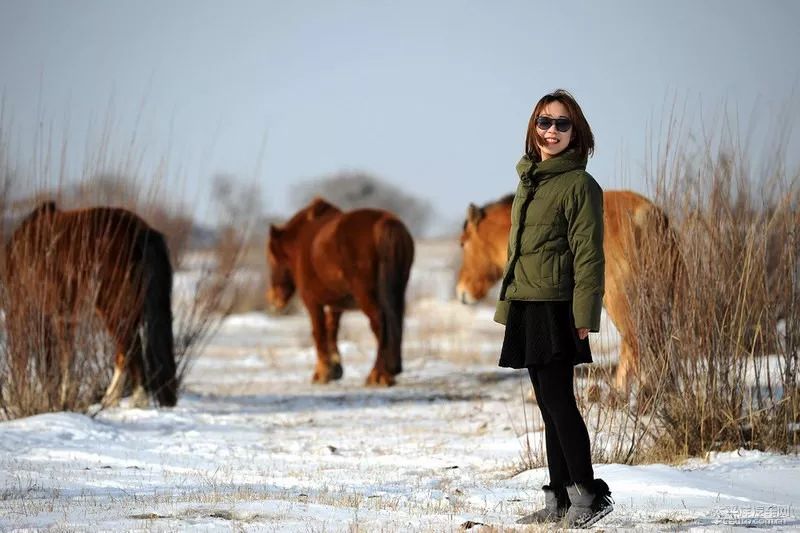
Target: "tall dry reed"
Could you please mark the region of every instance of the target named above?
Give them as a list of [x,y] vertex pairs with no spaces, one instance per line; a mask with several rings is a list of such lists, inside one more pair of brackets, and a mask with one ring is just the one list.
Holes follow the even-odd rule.
[[[96,258],[105,255],[104,243],[115,241],[113,235],[85,247],[70,267],[69,276],[79,293],[67,311],[44,289],[54,281],[55,271],[18,268],[11,280],[5,271],[5,247],[0,247],[3,283],[0,287],[0,305],[4,311],[0,332],[0,410],[6,418],[60,410],[85,411],[100,399],[110,380],[117,347],[112,340],[119,323],[108,325],[97,312],[97,299],[102,290],[102,280],[97,275]],[[44,199],[54,199],[62,210],[95,206],[117,206],[133,211],[166,236],[173,270],[178,271],[184,262],[193,213],[178,202],[165,201],[168,171],[162,159],[151,171],[144,168],[141,147],[135,142],[136,133],[118,149],[114,149],[113,128],[108,123],[76,172],[67,159],[67,140],[58,151],[53,150],[52,128],[38,130],[30,159],[12,158],[9,153],[9,131],[0,112],[0,201],[3,235],[6,240],[22,218]],[[198,273],[187,288],[184,283],[173,292],[172,312],[177,381],[181,383],[203,343],[220,323],[220,302],[237,266],[234,260],[221,267],[192,265]],[[109,306],[120,317],[135,303],[128,294],[120,293]],[[26,298],[10,298],[10,291],[25,294]],[[120,252],[118,259],[121,263],[132,250]]]
[[[673,141],[684,124],[674,118],[651,168],[650,180],[656,191],[655,200],[670,216],[670,232],[642,237],[635,264],[636,280],[627,291],[640,348],[639,373],[634,386],[633,417],[640,423],[639,442],[631,451],[641,459],[671,460],[739,447],[788,451],[798,444],[795,428],[800,419],[797,372],[799,343],[800,255],[800,174],[786,170],[781,145],[767,158],[774,163],[757,168],[752,154],[745,151],[731,132],[702,140],[697,150]],[[681,258],[677,269],[671,268],[668,249],[671,238],[677,239]],[[722,127],[721,131],[730,132],[737,128]]]

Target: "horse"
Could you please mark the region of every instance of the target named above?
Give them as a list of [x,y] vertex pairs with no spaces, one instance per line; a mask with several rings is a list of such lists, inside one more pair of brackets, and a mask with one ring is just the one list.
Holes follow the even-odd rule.
[[[149,397],[162,406],[174,406],[177,401],[177,380],[172,327],[171,294],[173,273],[164,236],[135,214],[122,208],[96,207],[71,211],[60,211],[54,202],[45,202],[24,218],[12,234],[5,247],[5,282],[7,297],[7,323],[17,323],[9,332],[9,346],[25,347],[26,320],[33,316],[42,329],[38,346],[43,348],[46,364],[66,366],[76,355],[72,346],[77,330],[92,318],[87,312],[99,318],[115,345],[113,377],[102,398],[102,407],[118,405],[129,376],[133,389],[132,405],[139,407],[147,406]],[[28,347],[28,357],[34,356]]]
[[344,310],[359,309],[366,314],[378,343],[375,363],[366,381],[367,385],[391,386],[402,369],[401,350],[406,289],[414,256],[414,242],[406,226],[390,212],[376,209],[358,209],[345,212],[318,196],[281,226],[270,225],[267,249],[267,257],[271,272],[266,298],[272,308],[283,309],[296,291],[309,312],[317,357],[312,383],[325,383],[342,378],[343,372],[337,342],[340,316]]
[[[672,273],[670,277],[673,286],[681,263],[676,236],[669,226],[669,220],[664,212],[644,196],[625,190],[608,190],[603,194],[604,212],[605,294],[603,303],[610,318],[621,335],[621,349],[614,382],[615,388],[622,393],[629,390],[631,375],[638,373],[639,349],[628,290],[634,286],[641,261],[657,252]],[[509,195],[481,207],[470,203],[460,238],[460,244],[463,250],[463,262],[459,272],[456,290],[457,298],[465,304],[471,304],[483,299],[494,284],[501,278],[507,259],[513,195]],[[657,242],[663,249],[644,252],[642,248]]]

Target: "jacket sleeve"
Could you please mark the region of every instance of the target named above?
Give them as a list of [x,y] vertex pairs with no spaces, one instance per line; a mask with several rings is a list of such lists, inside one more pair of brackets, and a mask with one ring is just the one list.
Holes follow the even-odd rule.
[[[499,324],[506,325],[510,304],[509,300],[499,299],[496,305],[496,311],[493,320]],[[507,242],[507,255],[506,264],[503,270],[501,281],[501,294],[503,293],[502,288],[507,276],[513,252],[512,246],[513,242],[513,224],[509,231]],[[519,201],[521,185],[518,185],[512,205],[512,218],[515,205]]]
[[[499,299],[496,305],[496,311],[493,320],[499,324],[506,325],[510,304],[508,300]],[[502,292],[502,283],[504,285],[512,254],[511,230],[509,233],[507,248],[507,261],[501,279],[501,294]]]
[[594,332],[599,331],[602,302],[604,291],[604,273],[605,263],[603,247],[604,228],[603,223],[603,190],[589,174],[584,174],[567,195],[564,212],[568,222],[568,235],[569,245],[574,257],[573,268],[574,277],[573,310],[576,328],[587,328]]

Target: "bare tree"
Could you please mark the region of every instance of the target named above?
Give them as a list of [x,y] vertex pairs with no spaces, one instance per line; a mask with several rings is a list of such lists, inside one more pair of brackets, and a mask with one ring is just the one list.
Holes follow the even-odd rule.
[[403,192],[397,187],[369,174],[361,172],[341,172],[334,174],[303,182],[292,188],[291,195],[292,203],[298,208],[304,206],[316,196],[320,196],[346,210],[369,207],[388,210],[400,217],[414,235],[420,235],[425,231],[432,215],[432,207],[428,201]]

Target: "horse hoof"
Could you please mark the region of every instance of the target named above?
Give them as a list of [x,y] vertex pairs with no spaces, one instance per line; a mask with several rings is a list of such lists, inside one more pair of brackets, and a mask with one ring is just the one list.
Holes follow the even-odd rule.
[[134,395],[131,399],[130,406],[134,408],[141,409],[146,409],[150,407],[149,400],[147,396],[136,396]]
[[329,382],[330,380],[327,375],[327,374],[324,375],[319,372],[315,372],[312,377],[312,380],[311,380],[313,384],[325,384]]
[[104,397],[101,401],[101,406],[105,409],[112,408],[116,408],[120,406],[120,398],[114,398]]
[[373,370],[367,378],[366,383],[369,386],[383,386],[387,387],[392,386],[396,383],[393,375],[385,372],[378,372]]

